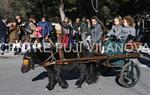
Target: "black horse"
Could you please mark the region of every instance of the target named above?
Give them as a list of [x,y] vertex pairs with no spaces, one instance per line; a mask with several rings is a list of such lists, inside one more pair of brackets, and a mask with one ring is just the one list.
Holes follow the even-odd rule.
[[[47,70],[48,74],[49,83],[48,84],[46,87],[48,90],[52,90],[58,82],[63,89],[69,88],[67,87],[69,86],[64,76],[65,72],[68,72],[76,70],[80,73],[79,77],[75,84],[75,87],[80,88],[82,88],[81,87],[85,80],[87,84],[91,84],[96,82],[97,78],[95,71],[96,65],[97,64],[91,63],[81,63],[75,62],[71,64],[55,64],[43,67]],[[33,66],[37,64],[42,65],[44,61],[48,62],[52,62],[59,59],[59,53],[57,52],[52,52],[54,53],[48,52],[44,52],[40,49],[35,49],[37,50],[31,50],[26,52],[23,59],[23,63],[21,69],[22,73],[27,73],[25,72],[31,71],[29,70],[35,67]],[[66,59],[73,58],[77,58],[77,53],[73,52],[67,52],[69,53],[64,52],[64,56]],[[86,54],[83,52],[78,55],[85,57],[86,57]],[[51,55],[51,59],[50,57]]]

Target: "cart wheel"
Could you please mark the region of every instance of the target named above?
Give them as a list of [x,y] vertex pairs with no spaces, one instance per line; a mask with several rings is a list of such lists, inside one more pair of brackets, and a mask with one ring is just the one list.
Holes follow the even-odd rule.
[[141,74],[140,67],[136,64],[131,61],[131,62],[128,63],[124,65],[121,71],[119,78],[119,83],[123,86],[128,88],[132,87],[136,85],[140,79]]

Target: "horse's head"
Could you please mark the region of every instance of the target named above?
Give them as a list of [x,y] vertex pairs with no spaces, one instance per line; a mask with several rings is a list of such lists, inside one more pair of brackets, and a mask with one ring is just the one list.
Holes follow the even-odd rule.
[[22,73],[28,73],[26,72],[30,71],[31,68],[33,63],[31,63],[32,61],[31,62],[32,58],[32,53],[28,51],[24,54],[24,55],[21,69]]
[[28,51],[24,54],[23,61],[21,69],[22,73],[26,73],[35,67],[33,66],[36,65],[36,64],[42,66],[42,64],[46,61],[50,61],[53,59],[49,58],[53,53],[51,51],[47,52],[45,52],[41,49],[32,50],[32,49]]

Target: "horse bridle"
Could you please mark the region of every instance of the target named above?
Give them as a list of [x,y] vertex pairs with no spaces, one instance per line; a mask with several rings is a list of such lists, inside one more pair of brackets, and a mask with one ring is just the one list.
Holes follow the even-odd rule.
[[[43,66],[44,67],[46,62],[48,62],[50,58],[54,59],[51,61],[55,61],[53,60],[57,61],[56,60],[54,56],[57,52],[53,53],[54,52],[50,52],[51,54],[51,56],[50,56],[42,62],[39,64],[41,65],[37,65],[35,66],[31,64],[28,65],[32,68],[30,69],[34,69],[38,67]],[[30,62],[31,61],[31,57],[33,56],[26,56],[25,55],[24,60],[28,60]]]
[[27,61],[28,59],[28,64],[27,64],[23,62],[23,64],[28,66],[32,69],[34,69],[34,65],[33,65],[29,62],[31,62],[31,57],[33,56],[28,57],[30,56],[25,56],[23,59],[23,61]]
[[42,62],[40,66],[44,66],[46,62],[48,62],[50,58],[54,58],[52,59],[56,61],[55,57],[53,56],[58,52],[52,53],[54,52],[50,52],[51,54],[51,56],[50,56],[45,60]]

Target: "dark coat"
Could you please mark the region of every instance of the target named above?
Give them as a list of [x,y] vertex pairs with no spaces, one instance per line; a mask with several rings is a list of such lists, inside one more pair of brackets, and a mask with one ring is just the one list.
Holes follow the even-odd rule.
[[50,35],[52,30],[53,30],[52,24],[49,22],[43,22],[41,21],[37,23],[37,25],[42,27],[42,36],[44,37],[46,35]]
[[7,32],[6,34],[6,32],[7,28],[5,24],[2,20],[1,18],[0,23],[0,37],[6,37]]

